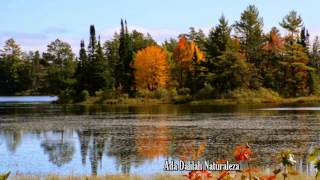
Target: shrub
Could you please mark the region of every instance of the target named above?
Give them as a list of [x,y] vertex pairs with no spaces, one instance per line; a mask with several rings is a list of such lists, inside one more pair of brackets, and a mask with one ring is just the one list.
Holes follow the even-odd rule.
[[192,97],[189,95],[177,95],[179,96],[175,96],[173,99],[174,103],[179,104],[190,103],[188,102],[192,101]]
[[278,101],[280,98],[279,94],[277,92],[270,90],[272,89],[260,88],[256,90],[255,90],[244,88],[241,88],[237,89],[228,93],[226,97],[227,98],[235,99],[240,102],[254,102],[261,103],[261,100],[271,102]]
[[162,99],[167,98],[169,94],[167,90],[163,88],[160,88],[156,89],[153,93],[153,97],[157,99]]
[[174,99],[174,97],[178,95],[177,91],[175,90],[177,89],[169,89],[168,91],[170,100]]
[[196,93],[195,98],[196,99],[202,100],[203,99],[214,98],[214,88],[209,84],[205,84],[205,86]]
[[190,95],[191,91],[189,88],[180,88],[178,91],[178,95]]
[[120,97],[121,97],[121,93],[117,92],[119,91],[109,90],[104,90],[106,91],[99,90],[101,91],[98,91],[94,94],[97,94],[95,95],[101,98],[101,100],[116,99]]
[[137,95],[137,97],[144,98],[149,98],[153,95],[152,94],[149,90],[145,89],[140,89],[142,90],[138,90]]
[[60,92],[58,98],[59,96],[58,103],[65,104],[72,103],[74,99],[74,95],[75,95],[74,91],[70,89],[65,89],[67,90],[64,90]]
[[79,93],[78,101],[81,102],[86,101],[89,96],[89,92],[86,90],[82,90],[80,94]]

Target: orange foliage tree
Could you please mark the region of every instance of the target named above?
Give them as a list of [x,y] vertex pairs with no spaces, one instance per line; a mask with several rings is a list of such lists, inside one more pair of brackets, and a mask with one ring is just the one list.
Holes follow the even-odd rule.
[[166,52],[159,47],[155,46],[151,46],[139,51],[138,50],[134,63],[134,67],[135,73],[134,71],[135,82],[138,89],[143,89],[154,90],[160,87],[165,87],[168,81],[169,77],[169,66]]
[[271,53],[279,53],[282,49],[283,51],[284,45],[284,40],[279,33],[279,32],[276,28],[272,28],[272,29],[269,34],[269,37],[267,38],[267,42],[264,46],[263,49]]
[[181,36],[178,43],[177,47],[174,49],[173,53],[173,57],[175,61],[177,77],[178,82],[181,88],[182,87],[184,86],[184,75],[188,72],[192,72],[194,63],[198,63],[202,60],[204,60],[204,56],[194,41],[189,42],[185,36]]

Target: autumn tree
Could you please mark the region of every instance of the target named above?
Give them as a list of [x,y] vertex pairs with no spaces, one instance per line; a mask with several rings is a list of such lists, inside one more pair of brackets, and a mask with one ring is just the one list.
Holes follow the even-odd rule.
[[275,27],[273,27],[270,31],[270,32],[265,35],[265,42],[263,48],[263,55],[262,62],[260,68],[261,75],[263,80],[262,79],[263,86],[278,91],[280,86],[279,84],[280,82],[278,78],[279,76],[280,70],[279,68],[280,64],[279,64],[282,59],[284,49],[284,45],[285,41],[284,39],[279,32],[279,30]]
[[289,42],[286,42],[283,60],[281,61],[281,65],[282,78],[280,82],[282,83],[281,94],[286,97],[297,96],[305,96],[310,94],[313,90],[310,83],[313,82],[312,75],[315,70],[307,65],[309,61],[308,55],[306,54],[303,46],[297,43],[292,44],[291,40]]
[[197,46],[194,41],[189,42],[185,36],[181,36],[177,45],[173,52],[173,56],[175,63],[174,71],[173,73],[179,84],[180,88],[181,88],[185,87],[187,79],[188,73],[192,72],[193,71],[193,67],[194,61],[197,63],[205,59],[203,54]]
[[190,27],[189,29],[189,33],[188,33],[185,35],[188,40],[193,41],[195,42],[201,51],[205,51],[205,48],[206,36],[202,29],[199,29],[197,32],[196,29],[194,27]]
[[147,89],[151,91],[158,89],[156,88],[164,87],[166,86],[169,79],[169,68],[167,58],[167,54],[160,47],[154,46],[150,46],[140,51],[139,50],[134,61],[134,70],[135,83],[138,89]]

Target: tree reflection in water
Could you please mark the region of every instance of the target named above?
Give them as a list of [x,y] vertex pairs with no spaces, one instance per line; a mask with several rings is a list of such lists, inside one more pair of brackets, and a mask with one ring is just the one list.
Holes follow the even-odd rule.
[[[0,125],[0,144],[8,145],[4,151],[19,152],[19,148],[29,141],[23,137],[39,139],[42,148],[48,157],[48,161],[63,170],[63,166],[69,163],[74,168],[78,168],[82,164],[83,170],[87,168],[94,175],[106,172],[130,174],[138,167],[145,167],[152,163],[161,164],[163,159],[169,158],[178,159],[205,159],[214,160],[225,159],[233,161],[233,150],[236,145],[249,143],[257,157],[256,166],[273,168],[275,164],[275,155],[284,148],[293,150],[298,161],[296,169],[309,173],[311,168],[310,163],[306,162],[308,150],[315,145],[319,144],[319,114],[313,114],[309,112],[281,113],[277,112],[253,111],[242,113],[199,113],[199,109],[184,114],[180,107],[175,109],[165,106],[161,108],[145,108],[138,110],[133,108],[121,113],[104,113],[105,109],[101,109],[97,113],[94,108],[89,111],[84,115],[69,115],[67,110],[63,118],[47,116],[42,120],[30,117],[30,122],[16,121]],[[73,161],[75,156],[80,161]],[[159,172],[162,172],[162,167],[159,167]],[[80,163],[75,165],[69,162]],[[120,111],[116,108],[115,112]],[[32,134],[37,136],[28,136]]]
[[5,131],[4,130],[3,134],[5,137],[6,145],[8,149],[11,153],[15,153],[18,147],[21,143],[21,139],[23,135],[21,130],[19,129],[13,129],[15,130]]
[[71,161],[75,150],[74,145],[73,143],[67,142],[64,141],[64,132],[63,130],[59,132],[53,132],[56,133],[60,133],[60,139],[50,139],[50,137],[46,138],[41,144],[41,146],[45,152],[49,157],[49,161],[58,166],[59,167]]

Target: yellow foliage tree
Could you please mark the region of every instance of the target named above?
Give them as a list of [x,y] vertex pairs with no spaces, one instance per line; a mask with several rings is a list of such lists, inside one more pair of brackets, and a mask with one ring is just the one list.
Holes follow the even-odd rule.
[[185,78],[183,77],[186,72],[192,72],[194,63],[198,63],[206,58],[204,56],[203,54],[197,46],[195,42],[193,41],[189,42],[185,36],[181,36],[178,43],[176,48],[174,49],[173,54],[174,60],[175,58],[178,79],[177,79],[181,87],[183,87]]
[[169,77],[169,66],[166,52],[159,47],[155,46],[150,46],[142,50],[138,51],[134,62],[134,66],[135,72],[134,71],[135,81],[136,85],[138,89],[143,89],[154,90],[160,87],[165,87],[168,81]]

